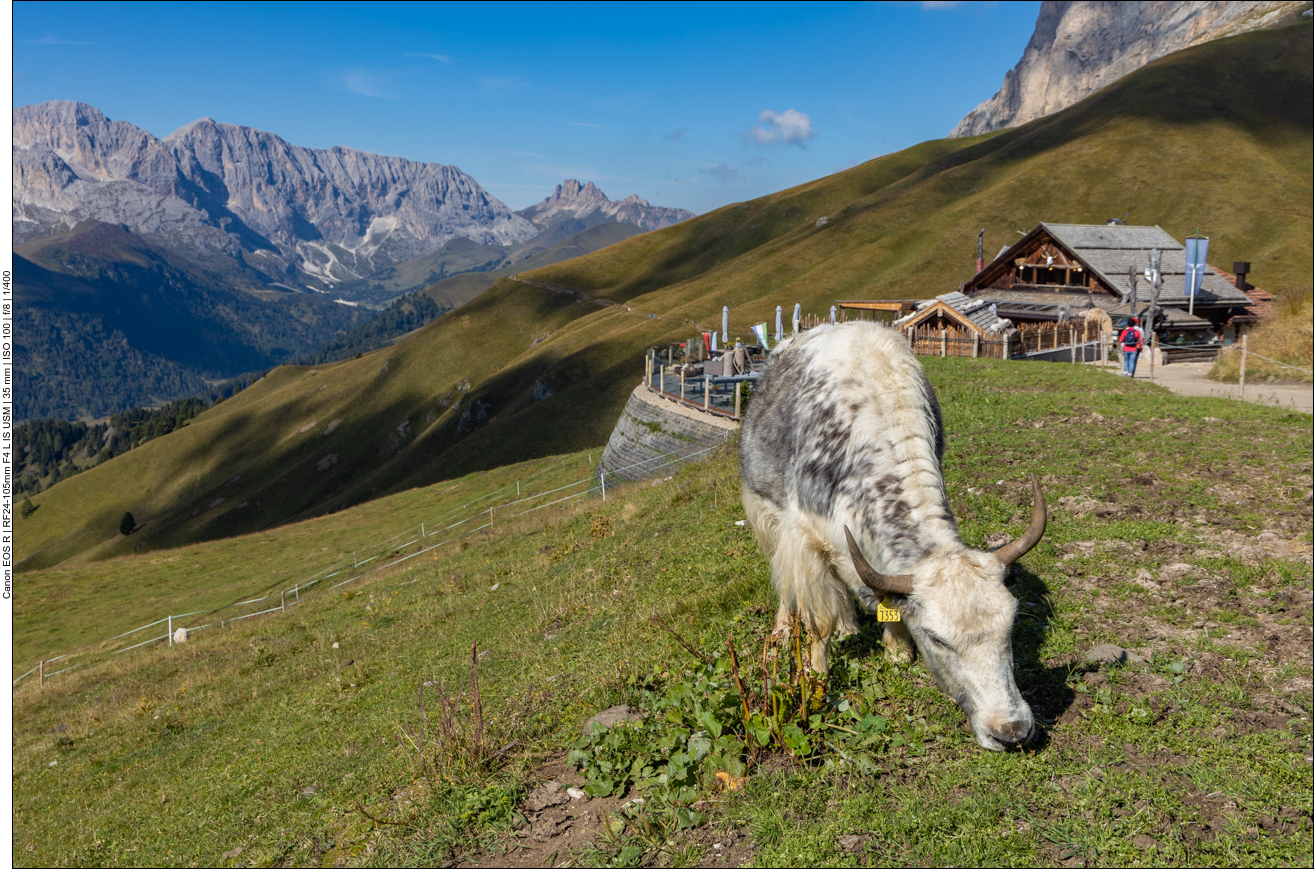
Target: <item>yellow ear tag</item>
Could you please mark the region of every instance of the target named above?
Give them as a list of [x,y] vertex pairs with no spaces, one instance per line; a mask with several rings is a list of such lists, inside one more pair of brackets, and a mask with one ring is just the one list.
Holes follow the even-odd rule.
[[878,622],[897,622],[901,621],[900,613],[896,608],[887,607],[883,602],[879,603],[876,611]]

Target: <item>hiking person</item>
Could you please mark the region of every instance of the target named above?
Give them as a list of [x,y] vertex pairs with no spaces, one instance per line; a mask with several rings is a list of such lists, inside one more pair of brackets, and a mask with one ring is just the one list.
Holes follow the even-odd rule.
[[1125,376],[1134,377],[1139,354],[1144,347],[1144,334],[1138,326],[1138,317],[1130,317],[1126,328],[1122,331],[1119,338],[1122,349],[1123,369],[1122,374]]

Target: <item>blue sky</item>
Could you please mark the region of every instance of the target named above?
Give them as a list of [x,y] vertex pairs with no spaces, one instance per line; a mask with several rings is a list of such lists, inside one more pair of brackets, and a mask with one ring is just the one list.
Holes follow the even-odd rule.
[[995,92],[1029,40],[1040,3],[573,4],[27,3],[13,4],[14,106],[56,99],[78,99],[160,136],[202,116],[264,129],[307,147],[341,146],[458,166],[514,209],[531,205],[567,176],[594,182],[615,200],[635,192],[655,203],[703,212],[809,181],[879,155],[946,135],[962,116]]

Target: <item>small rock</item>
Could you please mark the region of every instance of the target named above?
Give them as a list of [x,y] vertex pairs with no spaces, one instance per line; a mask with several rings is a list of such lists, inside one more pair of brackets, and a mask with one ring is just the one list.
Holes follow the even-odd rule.
[[723,848],[722,844],[718,843],[714,843],[712,847],[714,851],[721,851]]
[[332,642],[331,648],[336,650],[340,648],[340,644],[338,642],[334,642],[333,644]]
[[837,843],[841,850],[850,853],[856,852],[866,840],[867,837],[853,834],[838,837]]
[[586,801],[590,799],[584,790],[574,787],[570,787],[565,791],[572,800],[579,800]]
[[540,812],[549,807],[560,805],[567,802],[571,799],[570,795],[563,789],[561,783],[554,782],[548,782],[531,792],[525,800],[525,808],[531,812]]
[[592,726],[595,722],[605,728],[610,728],[622,721],[637,721],[642,720],[644,716],[637,710],[627,705],[616,705],[596,714],[583,723],[583,733],[588,736],[592,731]]
[[242,847],[238,847],[225,852],[221,855],[221,859],[230,859],[235,858],[241,854],[243,850]]
[[1141,833],[1133,838],[1132,843],[1134,846],[1143,850],[1148,850],[1158,848],[1160,844],[1157,840],[1150,836]]
[[1105,772],[1100,767],[1096,766],[1089,771],[1089,776],[1097,780],[1103,780],[1106,776]]
[[190,632],[188,629],[180,627],[174,633],[172,639],[174,643],[184,643],[189,641],[190,637]]
[[737,520],[735,523],[736,526],[746,526],[748,520],[744,520],[740,519],[742,520]]
[[1136,584],[1150,591],[1159,591],[1160,587],[1158,582],[1154,581],[1152,574],[1147,570],[1143,568],[1138,570],[1137,574],[1133,580]]
[[496,583],[491,586],[490,591],[495,591],[500,587],[500,583]]
[[1144,659],[1132,652],[1114,644],[1101,644],[1088,651],[1085,656],[1086,661],[1094,663],[1144,663]]
[[307,786],[306,788],[302,789],[301,794],[307,796],[313,796],[317,794],[317,788],[313,786]]

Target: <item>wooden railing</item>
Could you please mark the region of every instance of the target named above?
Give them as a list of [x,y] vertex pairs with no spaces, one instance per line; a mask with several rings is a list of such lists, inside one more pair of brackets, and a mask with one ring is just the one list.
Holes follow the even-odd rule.
[[904,331],[916,355],[931,356],[975,357],[1004,359],[1016,350],[1010,348],[1008,336],[982,335],[971,330],[955,328],[936,328],[932,326],[918,326]]

